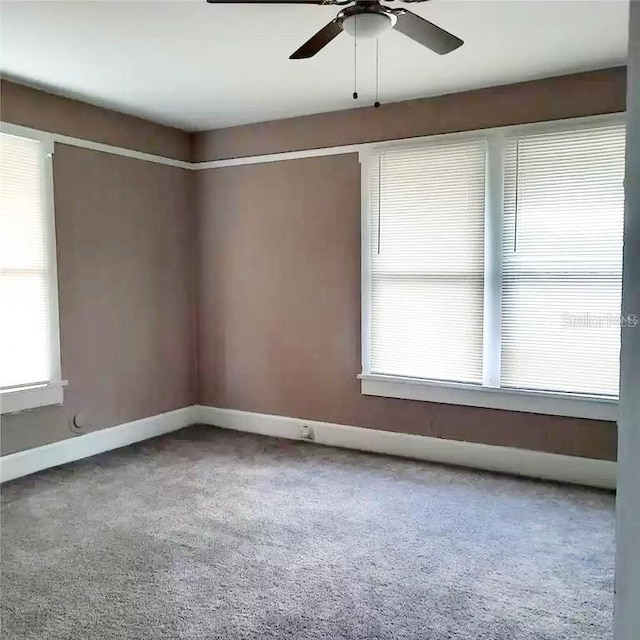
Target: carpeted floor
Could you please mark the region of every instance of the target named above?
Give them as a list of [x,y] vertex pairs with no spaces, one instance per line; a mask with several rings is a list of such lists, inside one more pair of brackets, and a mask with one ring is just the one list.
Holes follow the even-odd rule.
[[243,640],[604,640],[611,638],[614,541],[614,497],[609,493],[532,481],[202,427],[192,428],[6,484],[2,490],[2,639],[108,640],[203,639]]

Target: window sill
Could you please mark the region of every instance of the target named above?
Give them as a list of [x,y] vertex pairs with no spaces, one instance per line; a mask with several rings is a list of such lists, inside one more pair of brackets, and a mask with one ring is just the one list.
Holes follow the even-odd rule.
[[64,392],[64,387],[68,383],[65,381],[59,381],[35,386],[29,386],[11,389],[0,390],[0,414],[4,414],[15,413],[46,406],[59,405],[63,404]]
[[598,420],[616,421],[618,416],[618,400],[611,398],[533,391],[502,389],[495,389],[466,384],[446,383],[382,375],[362,374],[358,376],[361,381],[361,391],[363,395],[376,396],[497,409],[540,414],[574,417]]

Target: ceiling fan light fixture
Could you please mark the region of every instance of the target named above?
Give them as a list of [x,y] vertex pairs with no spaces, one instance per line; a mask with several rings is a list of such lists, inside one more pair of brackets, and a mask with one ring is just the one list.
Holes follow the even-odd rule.
[[350,35],[359,38],[376,38],[386,31],[392,28],[397,20],[395,15],[380,11],[369,11],[345,16],[342,20],[341,25],[343,30]]

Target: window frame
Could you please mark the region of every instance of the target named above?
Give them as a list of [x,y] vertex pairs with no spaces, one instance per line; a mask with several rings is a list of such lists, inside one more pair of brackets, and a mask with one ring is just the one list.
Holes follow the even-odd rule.
[[[615,421],[618,413],[618,397],[500,388],[501,339],[502,226],[503,222],[504,152],[507,139],[515,135],[532,135],[626,124],[625,113],[620,113],[559,120],[429,136],[402,141],[391,141],[369,145],[360,152],[361,178],[361,339],[362,370],[359,376],[362,395],[376,396],[517,411],[532,413]],[[487,157],[485,181],[484,289],[483,342],[483,383],[479,385],[373,374],[370,367],[371,318],[371,261],[369,196],[367,174],[369,163],[376,158],[379,151],[390,148],[407,149],[445,143],[458,139],[462,141],[485,140],[487,144]]]
[[61,405],[64,399],[64,388],[68,382],[62,378],[60,343],[58,285],[53,170],[54,139],[53,135],[2,122],[0,126],[0,133],[37,141],[42,145],[42,194],[45,211],[46,228],[45,232],[47,263],[49,309],[49,329],[51,353],[51,369],[49,379],[13,387],[0,388],[0,414],[14,413],[46,406]]

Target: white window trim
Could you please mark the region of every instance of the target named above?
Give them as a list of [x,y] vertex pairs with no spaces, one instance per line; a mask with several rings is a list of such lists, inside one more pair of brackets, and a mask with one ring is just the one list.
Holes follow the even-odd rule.
[[599,420],[616,421],[618,412],[618,400],[605,397],[586,396],[536,391],[484,387],[459,383],[453,383],[368,374],[362,374],[358,376],[361,381],[361,394],[366,395],[413,400],[515,411],[548,415],[564,416]]
[[64,388],[67,384],[66,381],[45,382],[26,387],[20,387],[13,389],[4,389],[0,391],[0,414],[6,414],[19,412],[47,406],[62,405],[64,398]]
[[57,264],[53,175],[54,135],[30,130],[28,135],[22,127],[2,123],[1,131],[6,134],[36,140],[42,144],[44,153],[42,160],[43,180],[42,187],[47,225],[45,238],[48,263],[48,287],[50,310],[50,322],[51,368],[50,381],[35,382],[23,386],[0,389],[0,414],[12,413],[52,405],[62,405],[64,397],[64,388],[68,382],[62,379],[61,368]]
[[[368,147],[360,153],[362,177],[361,220],[361,290],[362,372],[358,377],[361,382],[361,394],[366,395],[508,410],[531,413],[613,421],[617,420],[619,399],[611,397],[500,388],[500,287],[495,285],[501,280],[502,264],[502,203],[504,178],[503,151],[506,137],[517,135],[531,135],[625,123],[624,113],[505,127],[486,130],[445,134],[404,142],[386,142]],[[421,147],[440,144],[453,139],[470,140],[485,139],[488,143],[485,205],[485,287],[483,347],[483,386],[372,374],[370,366],[370,342],[371,256],[367,169],[370,161],[382,149]]]

